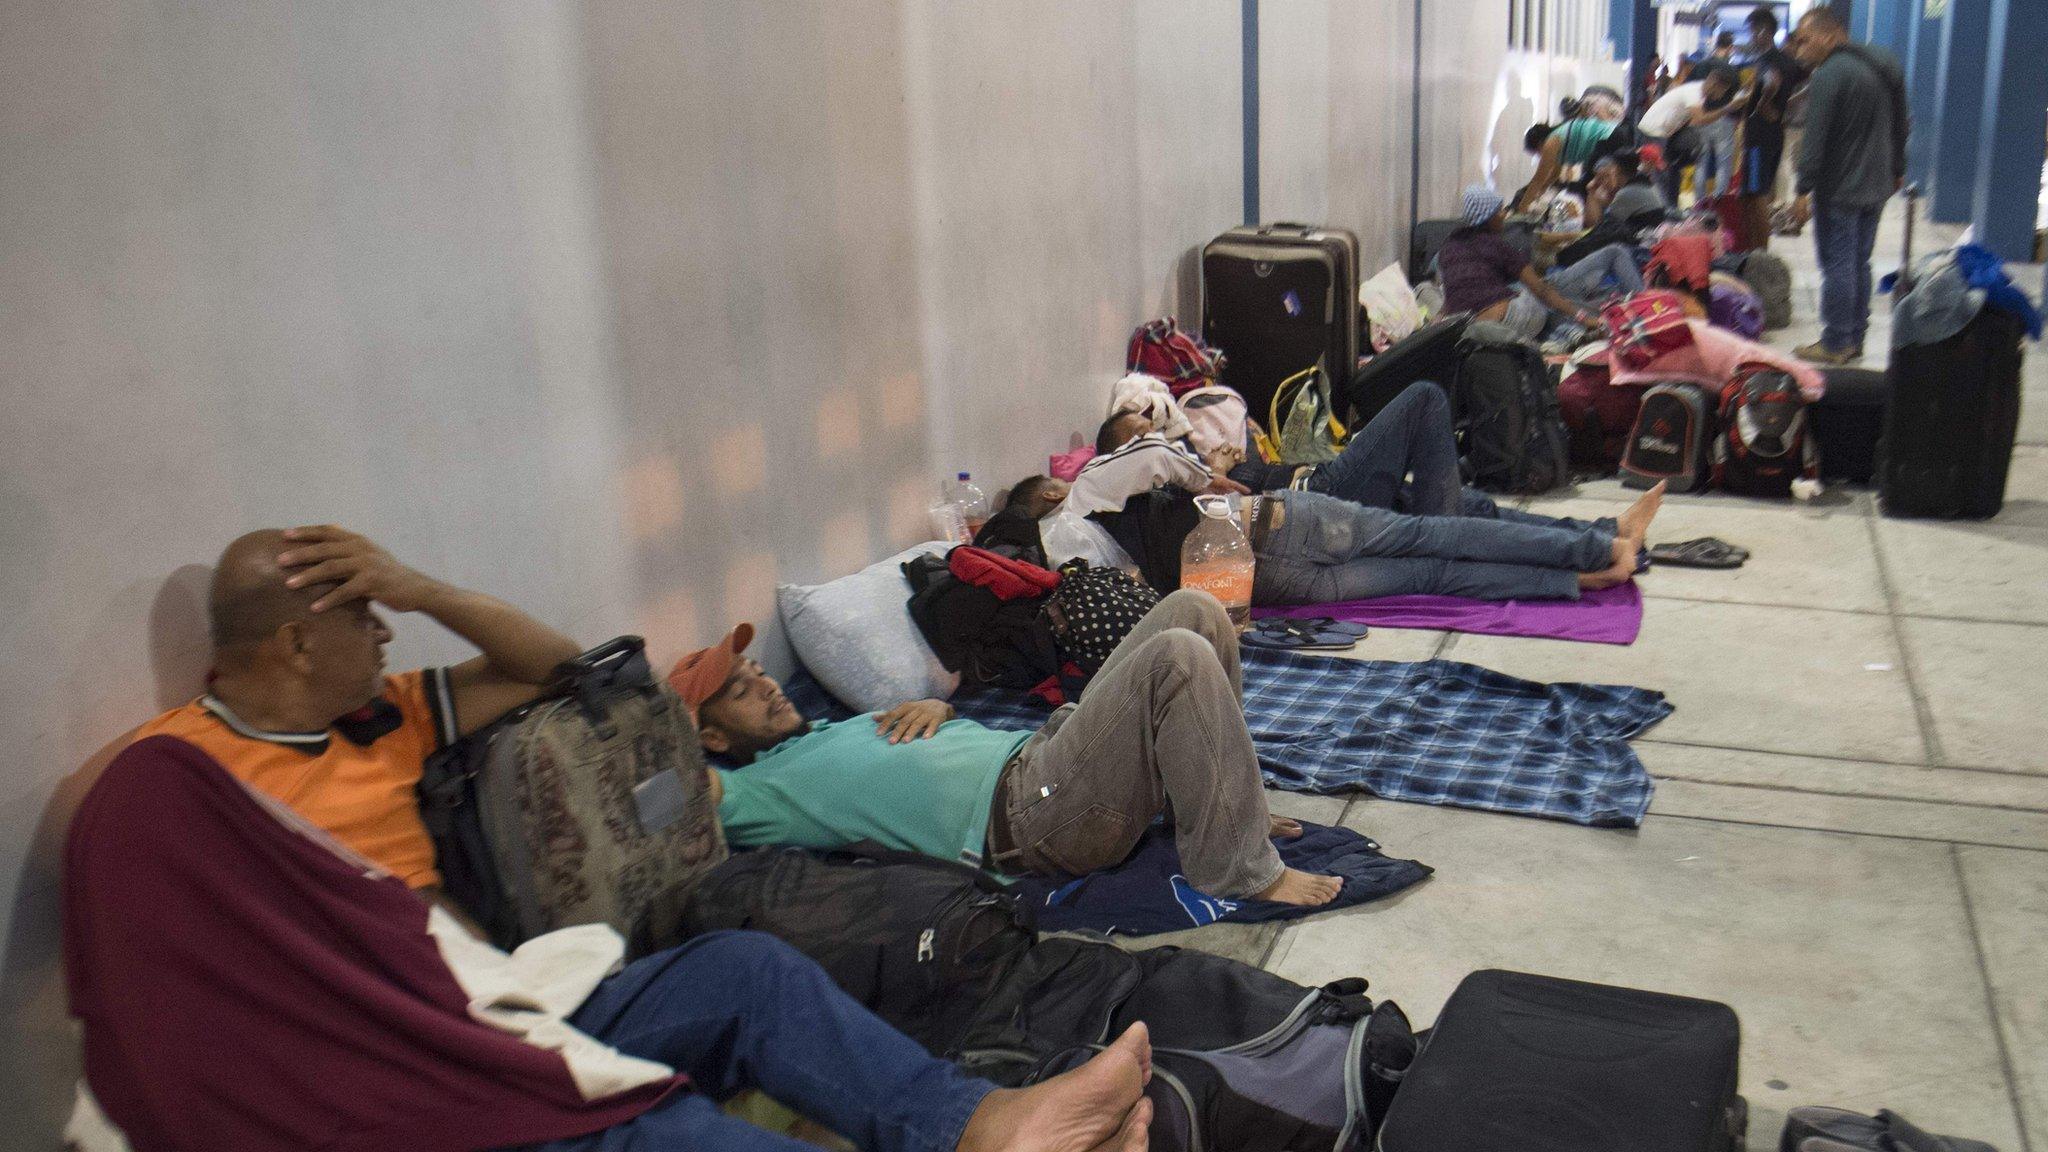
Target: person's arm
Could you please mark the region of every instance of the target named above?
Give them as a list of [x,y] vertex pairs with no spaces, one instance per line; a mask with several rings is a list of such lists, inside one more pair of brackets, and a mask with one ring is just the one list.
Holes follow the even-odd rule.
[[1810,213],[1810,198],[1819,185],[1829,136],[1836,113],[1837,88],[1840,69],[1818,69],[1810,83],[1805,128],[1794,170],[1796,199],[1793,212],[1803,221]]
[[292,547],[278,558],[279,567],[293,570],[286,583],[295,588],[324,583],[338,585],[316,600],[311,609],[317,613],[363,598],[398,612],[422,612],[477,647],[482,654],[448,670],[459,733],[466,735],[536,697],[560,664],[583,650],[574,641],[519,610],[492,597],[444,583],[408,568],[367,538],[332,525],[293,528],[284,533]]
[[1554,312],[1588,327],[1597,326],[1600,318],[1559,292],[1530,265],[1524,264],[1518,279],[1543,303]]
[[927,699],[905,703],[885,712],[875,714],[878,735],[884,735],[890,744],[896,744],[929,737],[937,733],[940,726],[956,717],[958,712],[944,700]]
[[1562,154],[1564,142],[1560,134],[1564,131],[1561,125],[1559,130],[1546,139],[1541,152],[1537,171],[1514,206],[1514,212],[1519,213],[1528,211],[1530,205],[1554,185],[1562,166]]

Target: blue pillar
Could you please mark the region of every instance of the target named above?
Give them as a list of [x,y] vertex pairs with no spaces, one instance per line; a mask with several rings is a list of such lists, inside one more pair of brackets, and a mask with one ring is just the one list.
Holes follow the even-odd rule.
[[1632,32],[1633,0],[1609,0],[1608,39],[1615,60],[1631,60],[1632,50],[1631,36]]
[[1975,203],[1979,133],[1987,79],[1986,70],[1993,0],[1950,0],[1941,28],[1935,117],[1932,129],[1930,219],[1945,223],[1961,223],[1969,219]]
[[1628,35],[1630,46],[1630,90],[1627,95],[1632,108],[1638,113],[1644,109],[1641,99],[1658,54],[1657,34],[1658,28],[1657,12],[1650,0],[1632,0]]
[[1903,0],[1912,9],[1906,60],[1913,130],[1907,147],[1908,180],[1923,182],[1929,178],[1936,132],[1936,101],[1939,90],[1938,76],[1941,22],[1924,18],[1923,0]]
[[2044,46],[2048,46],[2048,5],[2039,0],[1991,0],[1990,31],[1987,47],[1983,105],[1980,117],[1974,188],[1973,234],[1976,241],[2010,262],[2031,262],[2044,153],[2044,132],[2048,132],[2048,67],[2043,67]]

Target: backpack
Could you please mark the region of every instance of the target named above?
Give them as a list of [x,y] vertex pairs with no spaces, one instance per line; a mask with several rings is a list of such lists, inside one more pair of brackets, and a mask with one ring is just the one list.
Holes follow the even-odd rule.
[[1794,478],[1819,479],[1818,453],[1806,417],[1806,405],[1797,383],[1786,372],[1754,362],[1740,367],[1721,392],[1719,415],[1720,430],[1714,441],[1713,475],[1716,485],[1729,492],[1756,496],[1789,497]]
[[1085,560],[1075,559],[1060,567],[1061,582],[1044,603],[1043,616],[1062,663],[1070,661],[1080,668],[1084,679],[1098,671],[1122,640],[1160,601],[1160,593],[1122,569],[1092,566]]
[[1270,419],[1282,462],[1296,464],[1319,463],[1336,459],[1347,436],[1345,428],[1336,418],[1328,379],[1319,365],[1287,377],[1276,389],[1271,404]]
[[1712,325],[1731,331],[1747,340],[1759,339],[1765,329],[1765,315],[1761,299],[1752,287],[1730,273],[1715,270],[1711,276],[1708,304],[1708,318]]
[[1668,481],[1671,493],[1703,491],[1712,481],[1713,440],[1716,434],[1716,407],[1704,386],[1689,382],[1667,382],[1652,386],[1644,393],[1639,414],[1630,432],[1619,470],[1624,486],[1646,490],[1660,481]]
[[1207,347],[1200,339],[1179,329],[1175,318],[1169,316],[1142,324],[1135,329],[1127,347],[1127,372],[1143,373],[1167,382],[1170,391],[1177,397],[1187,391],[1213,383],[1220,373],[1225,361],[1222,352]]
[[1250,441],[1248,406],[1243,397],[1233,389],[1218,385],[1206,385],[1181,394],[1179,402],[1191,428],[1188,439],[1199,454],[1206,458],[1220,449],[1234,449],[1243,459]]
[[998,880],[969,865],[889,849],[866,840],[837,851],[825,852],[795,847],[761,849],[735,855],[702,878],[681,917],[688,935],[741,928],[775,935],[818,963],[843,991],[938,1056],[950,1051],[998,982],[1032,946],[1034,935],[1029,912]]
[[626,635],[564,663],[549,693],[427,757],[417,791],[421,814],[435,846],[445,892],[504,950],[556,928],[594,922],[608,923],[624,937],[630,959],[680,942],[679,910],[700,876],[726,858],[726,845],[709,794],[707,774],[691,715],[670,688],[652,675],[640,637]]
[[1207,1148],[1249,1148],[1314,1152],[1368,1147],[1418,1046],[1404,1014],[1391,1002],[1374,1005],[1361,978],[1310,989],[1228,958],[1168,946],[1131,954],[1106,941],[1058,936],[1038,943],[988,1000],[954,1057],[969,1073],[1012,1086],[1039,1082],[1084,1063],[1135,1021],[1147,1023],[1153,1049],[1151,1148],[1187,1152]]
[[1645,386],[1613,383],[1603,363],[1584,363],[1564,374],[1557,391],[1560,413],[1568,432],[1569,458],[1573,465],[1611,472],[1619,465],[1643,399]]
[[1547,491],[1569,480],[1567,434],[1560,416],[1556,392],[1540,351],[1502,325],[1473,321],[1462,338],[1453,394],[1466,470],[1473,484],[1490,491],[1531,494]]
[[1791,276],[1789,268],[1783,259],[1766,251],[1756,250],[1745,255],[1740,263],[1739,275],[1756,292],[1762,307],[1765,329],[1770,330],[1783,328],[1791,324]]
[[1667,353],[1694,343],[1685,310],[1677,294],[1667,290],[1647,290],[1607,305],[1601,312],[1612,352],[1623,367],[1643,369]]

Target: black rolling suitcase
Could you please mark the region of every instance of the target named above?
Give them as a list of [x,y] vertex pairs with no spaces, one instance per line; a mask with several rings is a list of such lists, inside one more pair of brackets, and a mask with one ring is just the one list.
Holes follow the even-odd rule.
[[1382,1152],[1530,1152],[1535,1149],[1580,1152],[1735,1152],[1743,1146],[1747,1109],[1737,1091],[1739,1021],[1726,1004],[1651,992],[1489,969],[1467,976],[1448,1000],[1394,1098],[1375,1146]]
[[2013,314],[1987,306],[1956,335],[1934,344],[1894,349],[1886,375],[1891,392],[1882,444],[1879,497],[1886,516],[1987,519],[2000,512],[2019,416],[2022,322]]
[[1822,398],[1807,407],[1809,425],[1817,445],[1824,479],[1866,484],[1876,478],[1878,452],[1889,393],[1885,372],[1858,368],[1823,368],[1826,387]]
[[1227,356],[1220,382],[1243,395],[1252,413],[1267,413],[1275,390],[1283,380],[1320,363],[1333,381],[1346,379],[1356,365],[1360,341],[1359,279],[1356,236],[1348,231],[1295,224],[1232,228],[1206,245],[1202,251],[1203,340]]
[[1461,219],[1419,220],[1411,230],[1408,259],[1408,277],[1411,283],[1417,285],[1434,278],[1434,264],[1436,256],[1446,239],[1464,225]]
[[1460,312],[1442,316],[1386,348],[1352,373],[1334,399],[1334,409],[1347,427],[1355,430],[1365,425],[1411,384],[1421,381],[1434,382],[1449,392],[1454,382],[1460,357],[1458,345],[1472,314]]

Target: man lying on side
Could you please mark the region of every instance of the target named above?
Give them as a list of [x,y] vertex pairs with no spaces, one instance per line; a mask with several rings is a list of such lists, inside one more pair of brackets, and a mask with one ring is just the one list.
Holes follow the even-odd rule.
[[[1462,486],[1448,400],[1433,383],[1414,383],[1354,435],[1338,459],[1313,466],[1242,464],[1230,474],[1249,489],[1265,493],[1253,514],[1250,535],[1257,561],[1252,601],[1258,604],[1310,604],[1404,594],[1440,594],[1482,599],[1576,599],[1582,589],[1610,587],[1630,579],[1645,535],[1662,499],[1661,484],[1617,517],[1588,522],[1509,510]],[[1088,516],[1100,523],[1139,566],[1147,582],[1164,591],[1178,587],[1180,546],[1199,519],[1193,495],[1210,490],[1214,480],[1208,467],[1185,450],[1170,450],[1133,415],[1108,420],[1098,438],[1110,451],[1085,465],[1065,498],[1062,514]]]
[[[503,603],[423,577],[356,533],[327,527],[250,533],[229,545],[216,570],[210,597],[216,663],[208,695],[149,724],[89,791],[68,831],[64,938],[71,1011],[82,1021],[86,1077],[102,1107],[137,1149],[292,1152],[309,1147],[454,1152],[516,1145],[558,1152],[689,1149],[797,1152],[810,1148],[722,1113],[719,1101],[756,1087],[870,1152],[1142,1152],[1148,1140],[1150,1048],[1140,1024],[1083,1067],[1028,1090],[999,1090],[930,1055],[844,994],[815,963],[776,939],[752,932],[709,933],[615,972],[624,944],[610,927],[585,925],[540,937],[508,959],[421,897],[433,894],[434,862],[411,792],[429,750],[535,696],[574,643]],[[482,648],[483,656],[443,672],[382,677],[382,647],[392,636],[374,606],[426,613]]]
[[695,711],[704,748],[742,764],[738,770],[713,769],[713,794],[728,842],[736,846],[789,844],[829,850],[868,838],[894,848],[1017,874],[1076,876],[1116,865],[1127,857],[1155,816],[1170,811],[1187,882],[1210,895],[1318,906],[1336,897],[1341,881],[1285,868],[1270,837],[1300,833],[1299,824],[1269,816],[1256,754],[1242,714],[1242,685],[1236,634],[1221,604],[1204,592],[1180,591],[1166,597],[1124,638],[1075,704],[1062,707],[1036,732],[996,731],[956,716],[945,701],[927,700],[839,722],[808,721],[757,664],[740,656],[754,633],[743,623],[720,643],[680,660],[669,682]]

